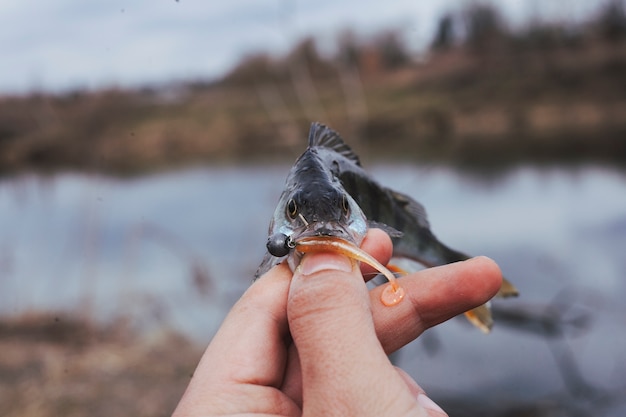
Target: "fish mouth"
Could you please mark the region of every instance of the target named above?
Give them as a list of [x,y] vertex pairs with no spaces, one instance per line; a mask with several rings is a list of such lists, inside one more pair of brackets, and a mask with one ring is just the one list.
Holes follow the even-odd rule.
[[350,236],[343,227],[335,228],[337,227],[329,228],[324,225],[312,228],[308,227],[303,233],[299,234],[297,240],[288,240],[288,245],[294,250],[288,258],[288,263],[292,271],[296,270],[304,254],[310,252],[331,252],[346,256],[354,261],[366,263],[384,275],[389,280],[389,285],[385,288],[381,294],[381,300],[384,305],[391,306],[398,304],[404,297],[405,293],[404,289],[400,287],[393,273],[376,259],[363,250],[355,243],[344,236]]
[[287,245],[291,248],[296,250],[292,251],[288,257],[288,264],[293,272],[300,262],[303,253],[296,249],[300,241],[316,238],[330,238],[339,240],[358,248],[362,240],[363,236],[358,236],[356,232],[351,232],[347,225],[335,222],[321,221],[312,222],[301,228],[292,231],[292,234],[287,239]]
[[358,246],[362,237],[355,236],[355,233],[349,230],[348,226],[335,222],[314,222],[309,224],[301,230],[296,230],[290,237],[291,242],[298,242],[300,239],[314,237],[332,237],[344,240]]

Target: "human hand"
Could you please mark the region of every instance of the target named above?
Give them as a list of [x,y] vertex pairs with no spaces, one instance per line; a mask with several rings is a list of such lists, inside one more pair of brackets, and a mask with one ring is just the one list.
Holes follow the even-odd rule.
[[[174,416],[258,415],[277,416],[321,415],[328,416],[446,416],[407,374],[392,365],[386,356],[418,337],[424,330],[485,302],[497,292],[501,281],[500,271],[494,262],[484,257],[421,271],[401,278],[400,282],[406,293],[405,299],[396,306],[386,307],[380,301],[381,286],[368,291],[361,274],[352,261],[340,255],[325,253],[306,254],[294,275],[285,264],[275,267],[254,283],[234,306],[204,354]],[[388,262],[392,249],[390,238],[381,230],[371,229],[361,247],[383,263]]]

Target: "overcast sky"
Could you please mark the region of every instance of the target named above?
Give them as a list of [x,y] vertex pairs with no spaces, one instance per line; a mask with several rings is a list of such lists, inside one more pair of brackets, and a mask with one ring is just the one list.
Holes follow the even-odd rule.
[[[58,91],[80,88],[92,89],[113,86],[134,86],[193,78],[209,79],[218,76],[231,67],[245,54],[255,51],[283,52],[304,35],[311,34],[321,39],[322,45],[328,45],[340,29],[350,27],[358,33],[367,34],[383,28],[398,27],[410,35],[415,49],[430,42],[438,17],[444,12],[472,0],[386,0],[102,0],[0,0],[0,93],[23,93],[37,90]],[[512,23],[519,23],[529,16],[574,20],[580,19],[595,10],[600,0],[494,0]]]

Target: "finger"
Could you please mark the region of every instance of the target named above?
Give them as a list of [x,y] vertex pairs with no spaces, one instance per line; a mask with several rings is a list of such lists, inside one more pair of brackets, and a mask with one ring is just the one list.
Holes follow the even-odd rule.
[[273,384],[281,375],[275,375],[276,369],[272,360],[276,357],[275,346],[283,346],[288,333],[286,314],[286,304],[291,272],[286,265],[279,265],[271,270],[249,288],[231,310],[212,342],[213,349],[218,350],[215,354],[219,358],[230,357],[237,358],[237,366],[235,374],[231,364],[218,364],[213,373],[224,368],[232,378],[245,382],[251,379],[258,379],[260,375],[265,375],[267,380],[263,381],[256,380],[259,384],[266,385]]
[[[415,399],[389,361],[376,335],[370,309],[368,292],[358,269],[352,261],[340,255],[328,253],[311,253],[304,256],[300,265],[294,274],[289,292],[287,307],[290,330],[299,355],[303,385],[303,402],[311,407],[311,414],[322,415],[332,406],[337,415],[395,415],[417,406]],[[385,380],[384,389],[378,383]]]
[[485,303],[495,295],[501,285],[502,275],[497,263],[486,257],[477,257],[469,260],[424,270],[402,277],[398,281],[406,292],[405,300],[392,307],[387,307],[381,303],[380,298],[384,285],[370,291],[372,310],[376,331],[386,352],[391,353],[418,337],[424,330],[480,305]]
[[[286,395],[294,400],[297,404],[302,405],[302,378],[300,370],[299,356],[295,347],[292,343],[288,351],[287,368],[289,371],[285,376],[281,389]],[[383,264],[387,263],[391,256],[393,248],[391,240],[387,234],[382,229],[373,228],[369,229],[361,245],[362,249],[367,252]],[[361,263],[360,268],[363,275],[366,281],[379,273],[367,264]]]
[[[391,240],[387,233],[380,229],[373,228],[368,230],[368,232],[363,241],[361,247],[364,251],[368,253],[378,260],[381,264],[386,265],[389,261],[392,255],[393,248]],[[368,281],[377,275],[379,272],[367,264],[361,263],[360,267],[365,281]]]
[[283,381],[282,386],[280,386],[280,390],[295,403],[298,407],[302,408],[302,378],[300,362],[298,352],[294,344],[292,342],[288,348],[287,354],[286,371]]
[[[284,341],[288,336],[286,305],[291,272],[286,265],[279,265],[268,272],[251,286],[231,310],[206,350],[199,364],[177,411],[183,415],[186,409],[192,408],[197,415],[208,414],[217,409],[223,411],[235,407],[232,411],[238,411],[241,404],[232,403],[232,398],[223,398],[229,387],[252,385],[278,387],[282,381],[287,352]],[[272,408],[271,399],[268,394],[266,407],[260,406],[260,410]]]

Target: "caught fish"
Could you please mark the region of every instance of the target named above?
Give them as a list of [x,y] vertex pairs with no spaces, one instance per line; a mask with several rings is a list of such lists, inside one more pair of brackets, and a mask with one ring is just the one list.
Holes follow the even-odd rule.
[[[390,234],[393,242],[393,257],[409,258],[429,267],[470,259],[468,255],[450,248],[438,240],[431,231],[424,207],[409,196],[381,186],[364,171],[358,157],[335,131],[319,123],[313,123],[309,133],[307,149],[297,160],[287,176],[285,187],[269,225],[268,251],[257,272],[257,277],[285,259],[292,271],[297,267],[304,252],[311,251],[334,251],[369,264],[386,276],[390,282],[381,299],[386,305],[393,305],[402,299],[402,290],[390,272],[384,266],[372,264],[377,261],[360,249],[360,245],[369,227],[381,227]],[[482,331],[489,332],[493,323],[489,306],[485,304],[467,312],[466,317]],[[517,295],[517,289],[506,279],[497,295],[505,297]]]

